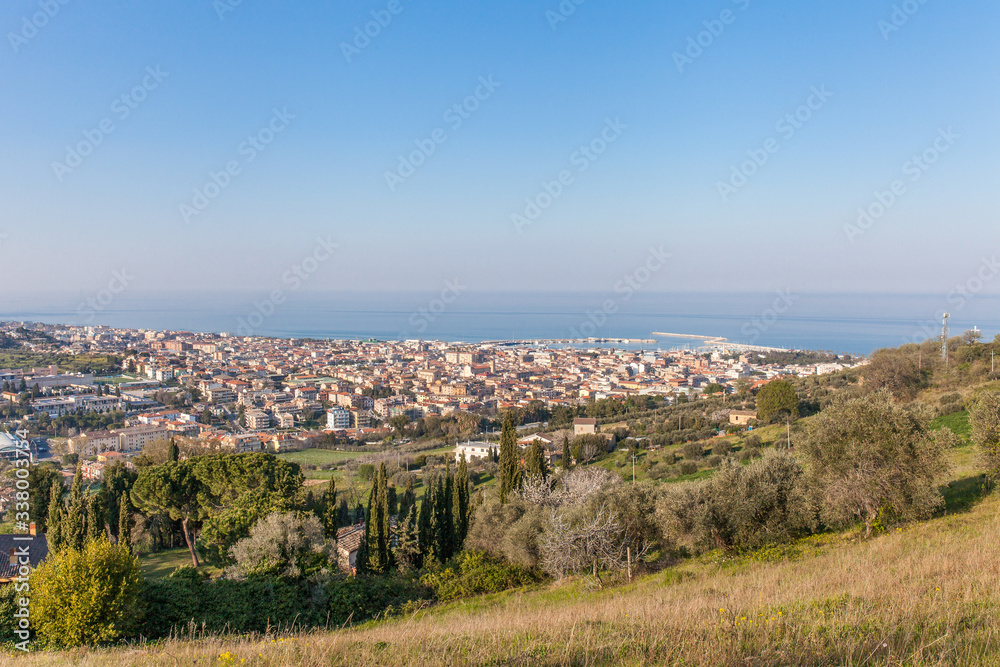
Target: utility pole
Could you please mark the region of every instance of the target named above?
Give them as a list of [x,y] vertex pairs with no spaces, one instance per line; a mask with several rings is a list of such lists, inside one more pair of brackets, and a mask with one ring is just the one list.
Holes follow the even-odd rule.
[[635,480],[635,466],[636,456],[633,452],[632,457],[632,481],[634,484]]

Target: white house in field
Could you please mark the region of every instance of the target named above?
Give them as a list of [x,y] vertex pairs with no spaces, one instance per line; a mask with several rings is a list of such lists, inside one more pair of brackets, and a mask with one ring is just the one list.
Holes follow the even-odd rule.
[[492,449],[497,449],[499,446],[493,443],[478,441],[468,441],[465,443],[461,443],[456,446],[456,451],[455,456],[456,462],[460,462],[464,453],[466,461],[471,461],[475,458],[485,458],[489,457]]

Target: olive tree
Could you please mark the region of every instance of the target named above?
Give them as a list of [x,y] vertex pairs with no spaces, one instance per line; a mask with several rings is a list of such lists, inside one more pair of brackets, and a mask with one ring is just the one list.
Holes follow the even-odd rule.
[[255,525],[251,530],[249,536],[238,541],[229,551],[234,564],[225,569],[226,576],[232,578],[260,575],[278,576],[295,578],[321,569],[336,557],[333,542],[326,537],[322,523],[315,515],[299,516],[294,513],[273,512]]
[[718,548],[727,550],[757,548],[808,533],[815,525],[815,514],[802,467],[792,455],[784,452],[769,451],[765,457],[746,465],[727,458],[710,480],[668,486],[664,491],[656,511],[664,537],[675,546],[697,551]]
[[832,527],[845,527],[856,521],[862,521],[867,536],[881,522],[893,519],[904,520],[927,517],[944,503],[936,482],[947,469],[943,446],[928,430],[923,420],[915,414],[894,404],[888,390],[882,390],[864,397],[839,399],[815,417],[800,448],[805,458],[823,522]]
[[973,441],[979,448],[990,477],[996,480],[1000,475],[1000,392],[984,392],[975,399],[970,408],[970,422],[972,429],[971,437]]

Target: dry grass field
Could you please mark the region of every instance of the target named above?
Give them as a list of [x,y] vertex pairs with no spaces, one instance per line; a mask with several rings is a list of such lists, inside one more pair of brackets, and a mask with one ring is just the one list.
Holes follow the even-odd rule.
[[455,665],[1000,665],[1000,497],[993,496],[966,511],[907,526],[864,542],[851,533],[815,536],[785,547],[725,562],[715,553],[637,579],[633,584],[594,590],[581,580],[562,582],[539,590],[514,592],[453,603],[353,628],[255,639],[198,638],[116,649],[4,656],[4,663],[35,666],[72,665],[91,667],[222,665],[271,666],[392,665],[408,666]]

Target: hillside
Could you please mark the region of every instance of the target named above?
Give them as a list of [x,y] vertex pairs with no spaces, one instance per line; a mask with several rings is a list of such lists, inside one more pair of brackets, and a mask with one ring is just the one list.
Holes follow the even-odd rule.
[[686,664],[785,665],[789,664],[914,665],[1000,664],[1000,540],[1000,498],[990,497],[964,512],[913,524],[868,541],[858,541],[854,532],[815,536],[786,547],[724,562],[717,552],[636,580],[635,584],[602,590],[589,590],[577,580],[534,591],[512,592],[449,604],[355,629],[252,640],[169,641],[149,648],[33,655],[19,660],[18,665],[75,665],[99,667],[153,665],[319,665]]
[[[844,376],[803,378],[779,388],[790,401],[790,427],[779,424],[714,438],[712,443],[699,439],[700,427],[653,432],[682,418],[709,420],[710,404],[678,406],[627,423],[627,444],[634,433],[663,439],[661,449],[625,448],[577,466],[556,481],[555,491],[527,483],[506,506],[487,491],[478,503],[464,548],[536,574],[505,586],[544,581],[528,588],[475,597],[475,591],[503,589],[500,564],[468,571],[477,584],[457,584],[461,553],[419,570],[434,595],[403,597],[361,610],[358,589],[389,584],[387,578],[347,578],[352,583],[314,591],[280,613],[263,615],[268,632],[237,637],[216,634],[234,629],[264,631],[265,624],[239,626],[231,613],[214,618],[214,630],[132,647],[54,652],[31,657],[24,664],[118,665],[706,664],[706,665],[1000,665],[1000,494],[983,493],[987,461],[973,440],[981,437],[983,403],[969,400],[996,389],[994,373],[973,363],[958,368],[921,366],[910,348],[876,354],[871,365]],[[582,576],[597,559],[559,571],[545,540],[559,539],[570,527],[562,518],[595,521],[608,506],[627,521],[615,542],[651,547],[629,583],[623,558],[602,564],[602,577]],[[822,438],[833,434],[826,448],[853,453],[834,465],[865,463],[867,480],[882,475],[880,484],[901,486],[896,496],[885,494],[883,487],[846,486],[847,493],[828,495],[821,472],[828,470],[817,456]],[[838,519],[837,503],[857,503],[854,494],[883,493],[872,513],[861,507]],[[167,613],[167,598],[146,613],[174,621],[193,617]],[[293,634],[274,631],[274,618],[303,628],[327,627]],[[589,480],[612,479],[582,495],[573,487]],[[973,344],[956,349],[956,356],[981,352]],[[772,399],[764,388],[754,398],[760,407]],[[266,606],[262,597],[231,605]],[[199,591],[242,589],[208,584]],[[440,582],[455,584],[458,601]],[[628,483],[636,460],[636,484]],[[156,566],[161,577],[172,563]]]

